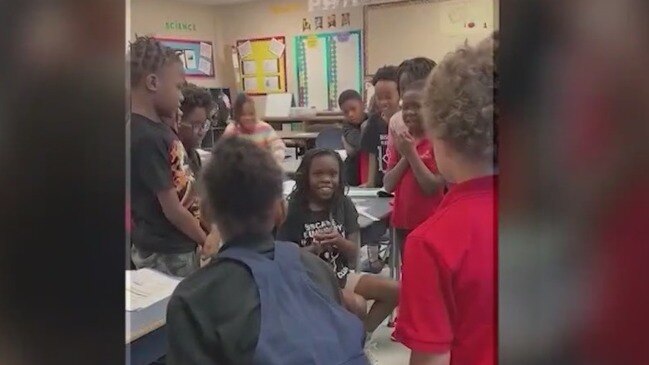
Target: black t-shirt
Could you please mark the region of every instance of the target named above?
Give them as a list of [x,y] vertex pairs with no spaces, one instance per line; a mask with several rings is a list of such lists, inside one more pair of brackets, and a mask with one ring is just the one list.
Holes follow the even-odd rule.
[[[278,231],[277,235],[277,239],[281,241],[288,241],[297,243],[302,247],[306,247],[312,245],[314,235],[318,232],[329,228],[335,226],[339,233],[343,236],[347,238],[352,234],[359,231],[358,218],[358,214],[352,201],[349,197],[345,196],[340,201],[337,206],[332,206],[329,211],[323,211],[315,212],[308,208],[308,204],[300,201],[296,198],[290,198],[287,217],[285,222]],[[336,249],[323,252],[319,256],[332,267],[341,285],[344,285],[347,275],[350,271],[349,264],[345,256]]]
[[374,186],[379,187],[383,187],[383,178],[384,174],[387,170],[387,163],[388,159],[387,154],[388,130],[388,123],[378,114],[374,114],[368,118],[367,124],[362,134],[361,141],[361,150],[375,155],[377,159],[377,170]]
[[177,192],[181,202],[198,220],[199,216],[199,207],[194,176],[189,166],[187,153],[174,131],[168,126],[163,123],[156,122],[137,114],[131,114],[130,126],[131,136],[131,208],[133,223],[131,237],[134,245],[142,250],[151,252],[168,254],[190,252],[196,248],[197,243],[176,228],[165,216],[156,194],[159,192],[173,187]]
[[[169,365],[181,364],[186,365],[228,365],[251,364],[258,341],[261,321],[259,290],[249,270],[241,263],[231,260],[221,260],[217,257],[210,263],[182,281],[175,290],[169,302],[167,312],[167,330],[169,347],[166,360]],[[326,264],[308,252],[300,252],[300,259],[308,276],[322,295],[341,304],[339,285]],[[225,243],[220,252],[231,246],[247,247],[270,258],[274,258],[274,242],[271,235],[264,236],[247,235],[235,238]]]

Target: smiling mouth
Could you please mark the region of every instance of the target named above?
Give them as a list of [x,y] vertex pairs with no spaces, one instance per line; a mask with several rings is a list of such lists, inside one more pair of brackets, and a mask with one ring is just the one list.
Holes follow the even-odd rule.
[[319,186],[318,191],[324,193],[329,193],[333,192],[333,187],[326,186],[324,187],[320,187]]

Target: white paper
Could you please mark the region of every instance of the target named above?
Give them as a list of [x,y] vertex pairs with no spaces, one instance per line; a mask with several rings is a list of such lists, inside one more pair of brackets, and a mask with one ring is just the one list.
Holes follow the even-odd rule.
[[353,197],[377,197],[380,190],[383,190],[380,188],[350,188],[347,194],[348,196]]
[[263,62],[263,69],[264,73],[278,73],[279,71],[278,59],[265,59]]
[[[293,190],[296,184],[297,183],[293,180],[287,180],[283,182],[283,195],[286,196],[290,195],[290,194]],[[287,165],[293,161],[289,160],[290,159],[296,159],[292,157],[286,158],[283,165]]]
[[347,151],[343,149],[339,150],[336,150],[336,151],[340,156],[343,161],[346,160],[347,156]]
[[282,55],[285,49],[285,45],[281,42],[274,38],[270,41],[269,47],[269,51],[279,57]]
[[256,72],[256,61],[243,61],[243,73],[244,75],[251,74],[255,74]]
[[196,53],[192,50],[185,50],[184,52],[186,60],[186,65],[187,69],[196,69],[197,67]]
[[210,59],[212,58],[212,47],[211,45],[207,43],[201,42],[200,45],[200,56]]
[[126,311],[134,311],[151,306],[157,302],[170,296],[180,281],[180,279],[171,277],[151,269],[146,268],[134,271],[126,271]]
[[372,215],[367,212],[369,208],[368,207],[356,205],[357,213],[358,211],[359,215],[363,216],[371,220],[376,222],[381,220],[380,219]]
[[246,41],[237,47],[239,52],[240,57],[243,58],[251,54],[252,54],[252,46],[250,41]]
[[211,62],[201,57],[199,63],[198,70],[207,75],[210,75],[211,73]]
[[278,90],[279,88],[279,76],[272,76],[270,77],[265,77],[264,81],[265,85],[266,90]]
[[292,93],[275,93],[267,95],[266,99],[266,103],[264,117],[286,117],[290,115],[291,106],[292,102]]
[[243,78],[244,82],[244,90],[247,91],[255,91],[259,89],[257,79],[256,77],[245,77]]

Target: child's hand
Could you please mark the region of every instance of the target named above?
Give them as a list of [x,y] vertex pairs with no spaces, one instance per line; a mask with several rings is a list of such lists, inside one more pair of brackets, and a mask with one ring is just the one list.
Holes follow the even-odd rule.
[[334,229],[330,229],[330,230],[323,232],[318,237],[321,245],[328,249],[332,248],[336,248],[344,238],[338,231]]
[[415,142],[413,138],[408,131],[395,135],[395,144],[398,151],[402,156],[407,157],[411,155],[415,152]]
[[220,246],[220,236],[217,231],[213,231],[208,234],[205,242],[201,248],[201,257],[206,258],[211,256],[215,254],[219,250]]

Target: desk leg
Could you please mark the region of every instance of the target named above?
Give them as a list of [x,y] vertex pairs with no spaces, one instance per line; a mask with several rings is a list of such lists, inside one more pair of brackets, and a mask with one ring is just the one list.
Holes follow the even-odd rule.
[[[389,258],[389,264],[390,278],[398,281],[398,275],[396,265],[399,260],[398,256],[399,252],[397,245],[396,238],[396,232],[394,227],[390,227],[390,238],[391,240]],[[389,315],[388,327],[394,327],[394,321],[395,315],[394,311]]]

